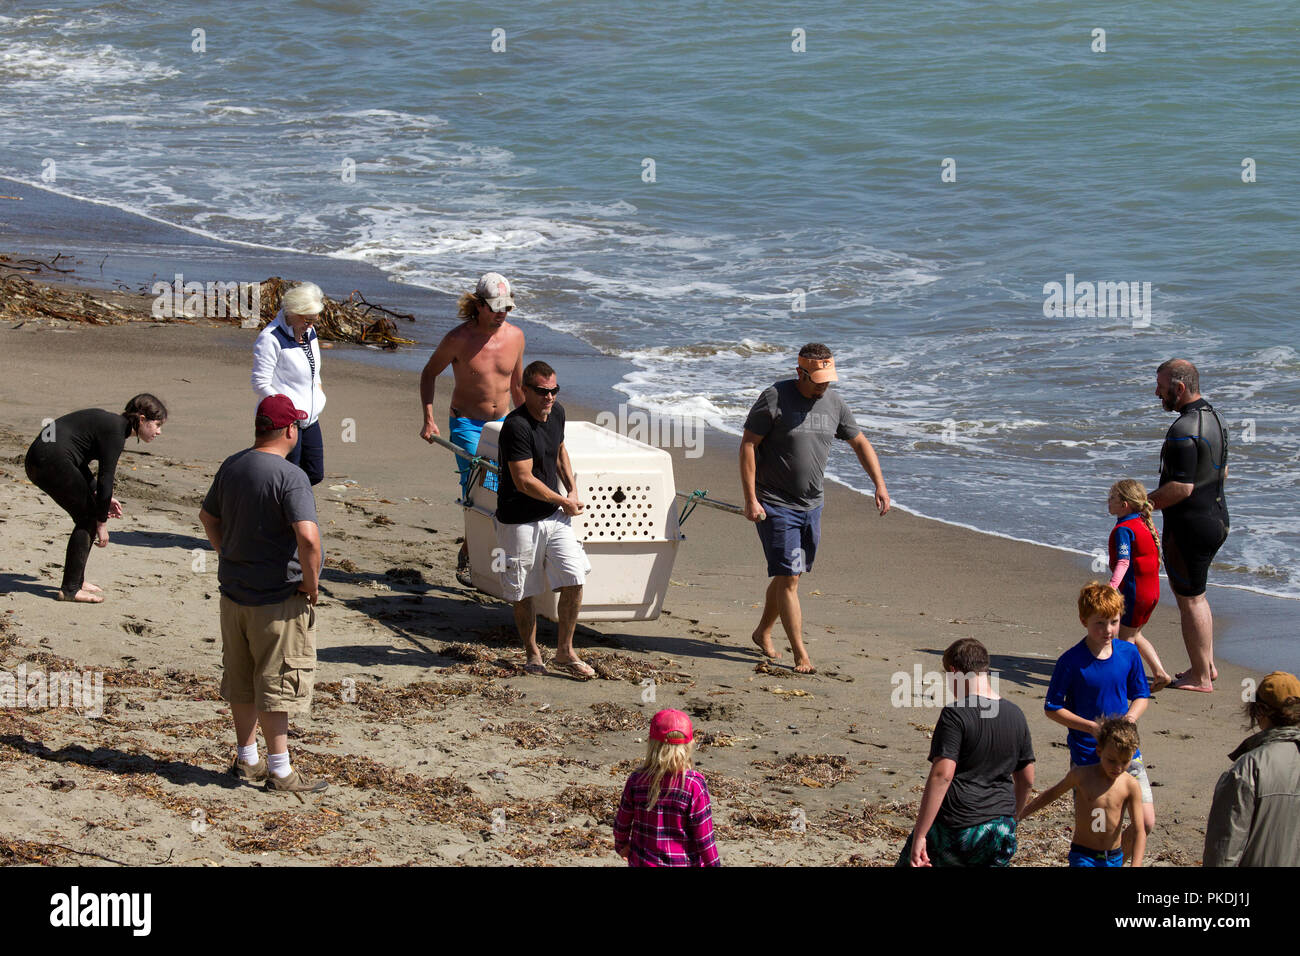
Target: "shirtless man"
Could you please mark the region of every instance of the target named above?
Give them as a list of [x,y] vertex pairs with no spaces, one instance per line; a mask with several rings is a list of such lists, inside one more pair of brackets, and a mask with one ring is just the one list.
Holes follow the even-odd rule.
[[[451,364],[455,381],[449,411],[449,441],[475,454],[483,426],[489,421],[502,421],[511,408],[524,405],[523,372],[524,334],[505,319],[514,306],[510,285],[503,276],[491,272],[481,276],[474,293],[463,293],[458,303],[458,316],[464,320],[443,337],[421,373],[420,389],[424,423],[419,437],[432,444],[434,436],[440,436],[433,409],[436,378]],[[466,587],[470,584],[467,546],[463,544],[458,559],[457,577]],[[463,498],[467,497],[471,467],[467,460],[457,456]],[[496,475],[489,473],[484,476],[484,487],[496,490]]]

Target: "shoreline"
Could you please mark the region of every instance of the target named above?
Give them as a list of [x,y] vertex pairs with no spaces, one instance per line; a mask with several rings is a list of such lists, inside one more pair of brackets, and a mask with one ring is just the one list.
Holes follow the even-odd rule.
[[[45,279],[94,291],[108,288],[110,283],[138,285],[158,276],[157,265],[207,276],[224,268],[228,279],[238,272],[255,281],[272,274],[330,276],[327,294],[340,295],[341,287],[358,288],[372,301],[418,316],[415,324],[398,321],[398,333],[416,338],[416,344],[392,353],[336,344],[330,356],[396,373],[421,369],[436,339],[453,324],[455,297],[426,288],[393,281],[380,269],[358,260],[228,242],[108,203],[71,196],[26,183],[35,192],[21,202],[0,202],[0,224],[14,232],[16,241],[35,242],[32,230],[62,236],[77,235],[73,254],[89,252],[77,243],[106,242],[117,272],[96,281],[79,269],[73,276]],[[1224,659],[1265,672],[1277,668],[1300,672],[1300,648],[1291,637],[1298,599],[1271,594],[1251,586],[1217,584],[1210,581],[1216,618],[1216,650]],[[515,321],[528,335],[530,355],[544,355],[558,371],[570,402],[576,394],[588,420],[626,401],[615,386],[632,363],[601,353],[575,337],[524,318]],[[1090,575],[1090,554],[924,514],[903,505],[897,507],[917,519],[1071,556],[1084,576]],[[739,438],[701,422],[703,447],[734,456]],[[81,219],[86,204],[108,212],[88,229]],[[1161,607],[1174,607],[1176,602],[1161,568]],[[828,474],[827,481],[869,501],[870,494]],[[739,495],[734,477],[719,496],[729,501]],[[1103,542],[1110,525],[1099,515],[1096,540]],[[130,229],[141,220],[150,224],[152,234]],[[73,220],[81,224],[77,233],[69,232]],[[889,480],[888,460],[881,460]],[[848,454],[837,447],[832,454]]]

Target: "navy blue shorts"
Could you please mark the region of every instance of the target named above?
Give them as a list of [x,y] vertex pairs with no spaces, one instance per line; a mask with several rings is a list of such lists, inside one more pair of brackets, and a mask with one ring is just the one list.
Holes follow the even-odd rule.
[[820,520],[823,506],[807,511],[778,507],[760,502],[767,516],[765,520],[755,523],[767,562],[769,577],[798,575],[811,570],[820,539]]

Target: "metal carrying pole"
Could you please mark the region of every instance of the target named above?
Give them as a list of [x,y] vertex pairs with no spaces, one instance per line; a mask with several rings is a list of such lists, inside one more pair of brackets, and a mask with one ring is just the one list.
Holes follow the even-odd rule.
[[707,489],[701,490],[697,489],[689,494],[681,492],[676,492],[676,497],[683,499],[684,503],[679,519],[680,527],[693,512],[697,505],[703,505],[726,512],[743,516],[745,511],[738,506],[707,497],[708,493]]

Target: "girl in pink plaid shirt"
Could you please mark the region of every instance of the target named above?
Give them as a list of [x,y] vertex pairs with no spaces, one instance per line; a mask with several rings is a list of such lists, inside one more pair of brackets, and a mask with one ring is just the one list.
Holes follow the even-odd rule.
[[676,710],[663,710],[656,714],[651,723],[647,755],[643,765],[627,780],[613,828],[616,851],[632,866],[719,866],[720,862],[713,834],[710,797],[703,775],[693,769],[693,727],[687,714]]

